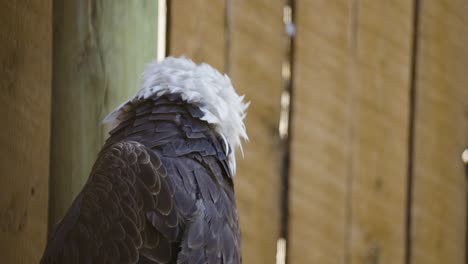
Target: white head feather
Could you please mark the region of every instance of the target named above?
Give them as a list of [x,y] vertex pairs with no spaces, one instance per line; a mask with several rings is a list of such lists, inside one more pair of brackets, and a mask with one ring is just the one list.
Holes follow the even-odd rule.
[[[145,71],[142,76],[141,86],[135,95],[116,108],[104,119],[104,123],[109,123],[111,127],[115,127],[121,122],[132,107],[130,103],[132,103],[147,99],[153,95],[173,94],[180,94],[183,100],[194,105],[198,106],[204,115],[201,119],[213,125],[215,131],[221,135],[234,151],[238,146],[242,152],[241,139],[248,140],[245,127],[243,121],[248,104],[243,102],[244,96],[239,96],[235,91],[228,76],[219,72],[207,64],[203,63],[199,65],[186,58],[179,58],[169,57],[159,63],[155,61],[149,63]],[[235,155],[233,150],[229,156],[231,171],[235,174]]]

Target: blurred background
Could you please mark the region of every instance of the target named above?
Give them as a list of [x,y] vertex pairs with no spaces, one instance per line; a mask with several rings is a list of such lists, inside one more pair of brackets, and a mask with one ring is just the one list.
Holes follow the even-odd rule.
[[0,108],[2,124],[0,134],[0,263],[37,263],[43,251],[48,233],[61,218],[85,182],[108,131],[100,122],[108,112],[136,91],[143,68],[150,60],[168,55],[184,55],[198,62],[206,62],[229,74],[237,91],[251,101],[246,122],[250,140],[244,144],[245,159],[239,158],[235,185],[242,231],[244,263],[316,263],[412,264],[441,263],[467,264],[467,173],[459,156],[468,144],[468,2],[464,0],[175,0],[164,1],[148,0],[124,1],[100,0],[76,1],[42,0],[2,1],[0,12]]

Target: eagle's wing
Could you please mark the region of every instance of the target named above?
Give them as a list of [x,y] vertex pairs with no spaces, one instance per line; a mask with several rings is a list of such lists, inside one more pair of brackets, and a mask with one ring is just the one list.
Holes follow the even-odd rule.
[[212,179],[223,175],[214,158],[199,156],[198,160],[185,157],[164,157],[147,147],[134,141],[124,141],[110,145],[102,150],[85,187],[75,200],[48,243],[41,263],[240,263],[240,243],[238,222],[233,191],[228,184],[216,184],[223,181]]
[[159,157],[152,151],[137,142],[120,142],[104,149],[95,164],[90,177],[83,190],[78,196],[50,240],[41,263],[136,263],[146,257],[149,263],[167,263],[171,261],[176,253],[170,241],[164,238],[160,232],[146,220],[149,212],[159,215],[161,224],[177,233],[178,225],[177,213],[174,206],[174,190]]

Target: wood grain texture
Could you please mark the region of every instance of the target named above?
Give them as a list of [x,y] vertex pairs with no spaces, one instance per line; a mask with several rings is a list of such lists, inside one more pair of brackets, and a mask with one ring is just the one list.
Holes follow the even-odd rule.
[[292,136],[292,156],[290,178],[290,237],[288,257],[290,263],[343,263],[345,256],[345,248],[347,184],[347,163],[349,156],[349,145],[347,141],[349,126],[348,116],[349,106],[348,68],[350,63],[349,53],[348,25],[350,8],[346,3],[334,1],[302,1],[296,3],[296,22],[297,32],[295,45],[294,86],[294,108]]
[[0,134],[0,185],[2,189],[0,195],[0,263],[38,263],[47,237],[47,213],[49,169],[50,111],[51,89],[52,29],[52,1],[4,1],[0,10],[0,71],[2,75],[0,83],[0,110],[2,114],[2,128]]
[[251,102],[245,122],[250,140],[243,144],[245,156],[244,160],[238,152],[238,165],[235,183],[242,235],[243,263],[275,263],[276,247],[276,241],[279,235],[279,147],[278,124],[280,108],[280,97],[282,89],[281,67],[284,56],[286,41],[282,23],[283,1],[255,0],[233,0],[231,4],[231,28],[230,73],[234,86],[239,94],[246,94],[246,100]]
[[402,263],[405,251],[405,231],[407,147],[409,116],[409,98],[411,63],[412,3],[408,1],[376,2],[368,1],[317,1],[297,2],[297,27],[294,99],[293,142],[291,177],[291,227],[290,257],[291,263]]
[[180,56],[184,55],[198,63],[204,62],[208,63],[221,71],[225,70],[225,1],[223,0],[193,0],[189,1],[181,0],[172,0],[170,3],[170,13],[168,17],[169,23],[169,38],[168,54],[174,56]]
[[107,136],[106,128],[100,123],[104,116],[138,89],[140,75],[146,64],[156,56],[156,32],[157,2],[149,0],[124,2],[107,0],[100,1],[55,1],[54,6],[54,22],[53,115],[52,130],[50,222],[52,226],[61,218],[75,196],[81,189],[87,178],[98,152]]
[[409,117],[412,56],[413,12],[413,1],[401,0],[399,1],[357,1],[352,13],[356,20],[354,36],[355,40],[352,60],[350,86],[352,103],[349,115],[350,132],[348,144],[350,148],[349,166],[348,170],[351,184],[349,208],[350,213],[349,218],[349,263],[403,263],[406,249],[405,240],[406,215]]
[[460,154],[468,144],[468,48],[468,3],[462,0],[446,0],[444,1],[422,1],[419,13],[420,24],[418,37],[419,43],[417,58],[416,91],[415,140],[413,161],[414,167],[414,188],[412,220],[412,253],[411,264],[452,263],[456,264],[465,263],[467,248],[465,239],[466,229],[466,198],[467,186],[463,166],[460,160]]

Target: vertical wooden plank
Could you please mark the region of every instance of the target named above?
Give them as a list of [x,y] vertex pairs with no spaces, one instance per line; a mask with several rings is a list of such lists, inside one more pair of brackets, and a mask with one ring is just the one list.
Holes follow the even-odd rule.
[[285,54],[285,42],[286,38],[283,27],[283,1],[255,0],[233,0],[231,4],[231,28],[230,75],[234,85],[240,94],[244,94],[251,103],[245,120],[250,140],[244,144],[245,159],[238,157],[238,170],[236,178],[236,194],[242,231],[243,262],[248,263],[275,263],[276,245],[279,229],[279,186],[278,125],[280,106],[280,97],[282,89],[281,67]]
[[50,222],[53,226],[62,216],[86,180],[100,148],[107,134],[101,123],[102,118],[112,109],[137,90],[139,83],[139,77],[146,63],[153,59],[156,53],[156,30],[157,2],[149,0],[141,1],[120,1],[103,0],[99,1],[54,1],[54,58],[52,144]]
[[290,240],[288,256],[290,263],[343,263],[345,256],[346,206],[347,194],[347,162],[349,155],[349,145],[347,141],[349,130],[348,112],[349,108],[349,89],[348,85],[349,51],[348,27],[350,7],[346,1],[313,1],[297,1],[295,6],[297,32],[295,41],[294,72],[294,108],[292,124],[292,156],[290,178]]
[[415,128],[413,165],[414,169],[413,178],[414,190],[412,220],[412,264],[451,263],[457,264],[464,263],[467,252],[465,237],[466,231],[466,195],[467,187],[460,155],[464,147],[468,146],[468,48],[468,3],[462,0],[446,0],[442,1],[421,1],[419,12],[420,24],[418,38],[419,44],[417,58]]
[[297,2],[297,30],[295,64],[295,84],[291,189],[291,227],[290,260],[295,263],[402,263],[405,251],[405,229],[407,149],[412,27],[412,1],[400,1],[375,2],[369,1],[323,1],[316,0]]
[[176,56],[186,56],[198,63],[205,62],[222,71],[225,65],[225,0],[193,0],[189,1],[181,0],[173,0],[169,2],[170,8],[170,13],[168,17],[169,23],[169,48],[168,46],[169,55]]
[[406,248],[406,217],[409,119],[413,32],[413,1],[399,0],[397,1],[355,1],[351,14],[352,23],[356,28],[351,30],[353,41],[351,50],[352,64],[350,70],[350,97],[352,101],[349,111],[350,133],[347,144],[350,148],[348,164],[348,176],[351,183],[349,209],[348,237],[349,263],[404,263]]
[[52,1],[25,1],[17,0],[4,2],[0,11],[0,70],[2,74],[0,85],[0,110],[2,114],[2,128],[0,132],[0,200],[0,263],[38,263],[47,235],[47,212],[49,169],[50,111],[51,85],[52,31]]

